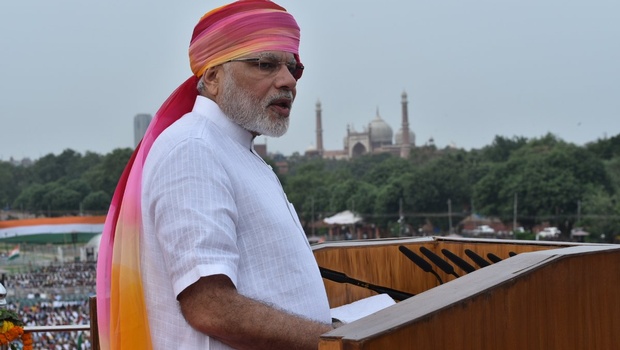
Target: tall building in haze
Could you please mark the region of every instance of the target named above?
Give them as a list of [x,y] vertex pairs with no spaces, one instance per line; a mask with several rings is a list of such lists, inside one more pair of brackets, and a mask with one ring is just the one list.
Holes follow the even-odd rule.
[[137,114],[134,118],[134,147],[136,147],[139,143],[143,137],[153,117],[149,114],[145,114],[141,113],[142,114]]

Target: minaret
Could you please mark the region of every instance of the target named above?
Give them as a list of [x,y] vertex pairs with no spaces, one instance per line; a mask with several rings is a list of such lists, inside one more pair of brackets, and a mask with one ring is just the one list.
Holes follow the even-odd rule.
[[316,149],[319,156],[322,156],[324,151],[323,147],[322,126],[322,119],[321,114],[322,110],[321,108],[321,104],[319,100],[317,100],[316,107]]
[[407,159],[409,157],[410,149],[411,149],[408,116],[408,106],[407,95],[405,91],[403,91],[402,96],[402,141],[400,153],[401,158]]

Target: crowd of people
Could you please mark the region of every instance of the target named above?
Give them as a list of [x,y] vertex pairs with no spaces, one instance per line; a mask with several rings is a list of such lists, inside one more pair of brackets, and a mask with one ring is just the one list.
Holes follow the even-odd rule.
[[5,280],[5,288],[20,291],[36,289],[40,292],[53,292],[56,290],[65,290],[69,288],[94,289],[96,282],[96,262],[72,262],[74,263],[52,264],[47,266],[37,267],[26,273],[15,273]]
[[[26,327],[33,326],[90,325],[90,316],[88,295],[94,293],[96,281],[96,262],[76,262],[63,264],[50,264],[49,266],[33,268],[28,272],[3,275],[3,283],[9,293],[7,299],[7,308],[17,313],[23,321]],[[49,350],[86,350],[91,349],[90,332],[86,331],[58,332],[32,332],[34,349]]]

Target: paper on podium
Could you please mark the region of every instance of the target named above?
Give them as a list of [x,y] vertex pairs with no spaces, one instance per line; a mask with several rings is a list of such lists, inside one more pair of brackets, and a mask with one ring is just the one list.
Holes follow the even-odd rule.
[[331,317],[339,320],[346,324],[369,315],[387,307],[395,304],[395,301],[387,294],[379,294],[358,301],[331,309]]

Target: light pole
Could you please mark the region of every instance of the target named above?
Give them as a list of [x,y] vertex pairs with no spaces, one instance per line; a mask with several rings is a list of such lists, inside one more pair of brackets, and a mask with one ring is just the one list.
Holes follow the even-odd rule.
[[448,199],[447,204],[448,204],[448,208],[449,226],[449,234],[451,234],[453,230],[452,225],[452,220],[451,216],[452,214],[451,203],[451,199]]
[[311,201],[312,215],[311,219],[312,231],[312,235],[314,238],[315,234],[315,220],[314,218],[315,214],[314,209],[315,211],[314,204],[314,197],[311,197]]
[[516,236],[517,224],[517,217],[518,199],[518,195],[516,192],[514,195],[513,220],[513,232]]
[[403,235],[404,231],[404,226],[403,228],[404,221],[403,208],[403,201],[401,197],[399,200],[399,217],[398,221],[399,225],[399,237]]

